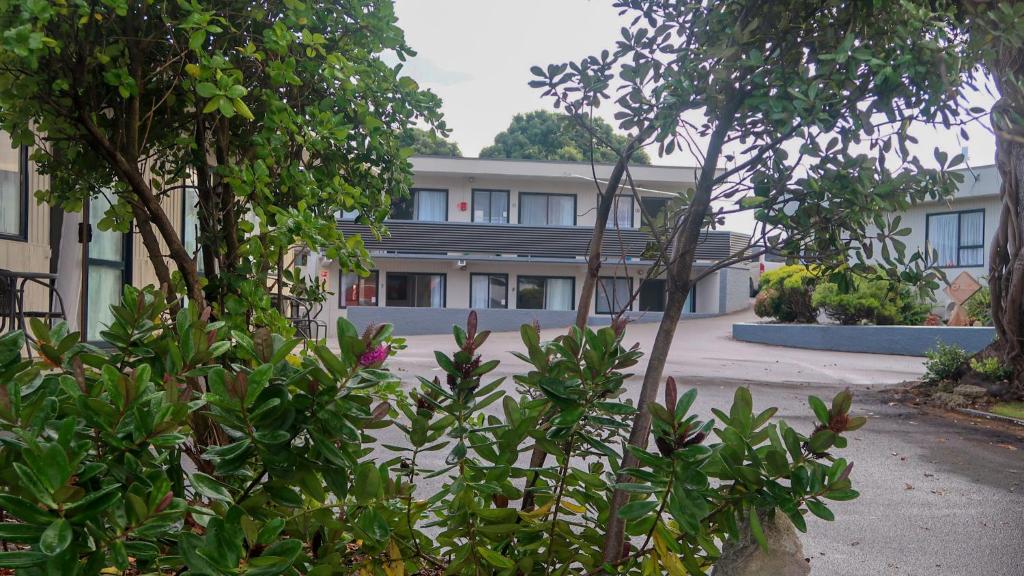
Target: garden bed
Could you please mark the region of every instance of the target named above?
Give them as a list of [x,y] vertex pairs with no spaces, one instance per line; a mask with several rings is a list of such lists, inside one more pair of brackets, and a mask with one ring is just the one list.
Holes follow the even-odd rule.
[[741,341],[790,347],[833,351],[923,356],[938,343],[958,346],[972,354],[984,348],[995,338],[995,330],[990,327],[906,326],[855,326],[820,324],[794,324],[738,323],[733,325],[733,338]]

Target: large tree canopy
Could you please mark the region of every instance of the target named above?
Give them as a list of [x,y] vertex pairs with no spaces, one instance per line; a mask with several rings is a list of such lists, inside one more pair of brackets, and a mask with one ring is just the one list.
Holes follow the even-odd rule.
[[[617,133],[607,122],[597,117],[587,117],[582,120],[591,127],[587,130],[568,116],[541,110],[515,115],[509,127],[495,136],[494,143],[480,151],[480,158],[497,158],[576,161],[593,161],[603,163],[615,163],[627,144],[627,138]],[[633,154],[633,161],[640,164],[650,164],[651,159],[642,149]],[[593,130],[597,138],[589,130]]]
[[[162,283],[177,283],[191,298],[211,301],[217,313],[246,318],[269,307],[265,280],[282,261],[281,255],[296,243],[323,250],[347,268],[360,268],[364,252],[359,238],[342,238],[331,217],[338,210],[360,210],[371,223],[386,216],[392,196],[405,193],[411,178],[402,135],[414,120],[439,127],[438,99],[381,57],[402,61],[412,53],[397,25],[391,1],[197,0],[186,2],[153,2],[149,0],[69,0],[62,2],[2,2],[0,12],[0,124],[20,144],[36,144],[34,156],[42,171],[53,175],[53,187],[40,197],[69,210],[79,210],[87,199],[103,191],[115,200],[102,225],[140,233]],[[189,254],[160,201],[186,184],[194,186],[198,195],[201,254]],[[168,255],[182,277],[174,282],[164,255]],[[207,279],[197,274],[196,258],[202,258]]]
[[440,136],[435,132],[414,127],[407,130],[403,135],[402,141],[404,146],[411,147],[415,155],[458,157],[463,156],[458,144]]

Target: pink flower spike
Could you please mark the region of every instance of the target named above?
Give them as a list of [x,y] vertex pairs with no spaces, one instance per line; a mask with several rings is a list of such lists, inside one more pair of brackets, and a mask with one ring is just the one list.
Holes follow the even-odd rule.
[[359,364],[364,367],[371,367],[379,364],[386,360],[390,352],[390,346],[386,344],[381,344],[375,348],[368,350],[361,355],[359,359]]

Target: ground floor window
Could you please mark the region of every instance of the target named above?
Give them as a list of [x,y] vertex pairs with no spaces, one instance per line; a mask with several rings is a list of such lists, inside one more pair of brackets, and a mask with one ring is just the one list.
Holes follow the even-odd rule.
[[[638,306],[640,311],[646,311],[663,312],[665,309],[667,294],[667,281],[664,279],[649,279],[644,281],[641,285],[638,297]],[[696,284],[691,286],[689,294],[683,308],[684,311],[692,313],[696,312]]]
[[344,308],[351,306],[378,306],[379,275],[377,271],[371,271],[368,276],[362,277],[352,272],[340,272],[340,280],[339,305]]
[[617,314],[626,309],[629,305],[632,293],[632,280],[628,278],[599,277],[596,289],[595,311],[599,314]]
[[101,230],[98,224],[112,205],[105,193],[91,199],[89,209],[89,221],[91,232],[88,248],[87,271],[87,292],[84,296],[86,301],[85,335],[87,341],[94,342],[101,340],[101,332],[116,320],[111,307],[120,303],[124,286],[130,283],[130,235],[111,230]]
[[574,310],[575,278],[568,277],[518,276],[517,289],[517,309]]
[[470,308],[497,308],[502,309],[507,308],[508,292],[508,274],[471,274],[470,293]]
[[445,307],[446,278],[445,274],[411,273],[388,272],[386,276],[386,305],[398,307],[418,307],[441,308]]

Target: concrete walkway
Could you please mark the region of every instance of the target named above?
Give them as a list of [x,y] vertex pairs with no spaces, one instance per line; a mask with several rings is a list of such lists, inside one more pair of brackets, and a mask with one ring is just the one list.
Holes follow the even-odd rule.
[[[920,377],[923,371],[923,359],[905,356],[828,352],[771,346],[736,341],[731,338],[731,325],[736,322],[757,321],[751,310],[741,312],[719,317],[682,320],[677,330],[665,372],[677,378],[714,378],[755,382],[854,386],[892,384]],[[399,355],[394,364],[407,368],[433,364],[433,349],[450,350],[455,347],[450,332],[446,334],[408,337],[409,349]],[[482,349],[484,357],[501,359],[503,372],[519,371],[524,365],[509,352],[524,350],[518,332],[494,333]],[[627,329],[627,343],[639,342],[642,350],[650,351],[658,327],[658,323],[633,323]],[[565,331],[565,327],[542,327],[542,338],[550,339]],[[642,375],[647,359],[633,372]]]

